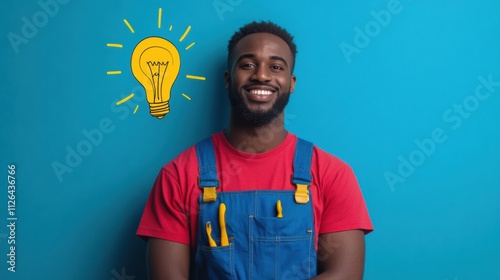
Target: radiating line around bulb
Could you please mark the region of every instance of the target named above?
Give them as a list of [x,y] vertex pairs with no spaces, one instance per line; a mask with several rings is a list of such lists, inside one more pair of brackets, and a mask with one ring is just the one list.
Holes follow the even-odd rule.
[[158,13],[158,28],[161,28],[162,14],[162,8],[159,8]]
[[172,31],[173,27],[172,24],[169,29],[169,31]]
[[123,46],[122,44],[110,43],[109,44],[108,42],[107,47],[122,48]]
[[124,18],[124,22],[131,32],[131,33],[135,33],[134,29],[132,27],[129,22],[125,19]]
[[186,47],[186,51],[187,50],[194,46],[196,44],[193,42],[188,46]]
[[134,108],[133,114],[137,114],[136,113],[139,107],[139,105],[136,105],[135,110]]
[[117,102],[116,101],[116,105],[120,105],[126,102],[135,96],[134,95],[132,92],[131,94],[121,100]]
[[191,26],[188,26],[181,38],[180,37],[179,41],[182,42],[188,34],[191,28]]
[[186,78],[190,79],[201,80],[206,80],[206,78],[202,76],[186,75]]
[[189,100],[191,100],[191,98],[189,96],[184,93],[182,93],[182,96]]
[[116,70],[118,71],[107,71],[107,74],[110,75],[118,75],[122,73],[120,70]]

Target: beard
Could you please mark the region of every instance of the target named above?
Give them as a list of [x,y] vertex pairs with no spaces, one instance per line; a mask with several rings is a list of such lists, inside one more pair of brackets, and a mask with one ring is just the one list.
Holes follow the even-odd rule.
[[259,127],[269,124],[277,117],[281,114],[288,103],[290,95],[289,92],[279,95],[272,108],[268,110],[250,110],[246,104],[242,96],[239,91],[230,87],[229,92],[229,98],[231,106],[232,114],[236,121],[250,126]]

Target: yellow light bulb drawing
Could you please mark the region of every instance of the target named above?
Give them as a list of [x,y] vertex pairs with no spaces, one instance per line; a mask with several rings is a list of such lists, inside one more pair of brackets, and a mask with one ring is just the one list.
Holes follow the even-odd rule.
[[173,43],[161,37],[148,37],[139,42],[134,49],[131,59],[131,67],[133,75],[144,88],[146,93],[146,97],[150,107],[150,114],[158,119],[162,119],[170,111],[170,107],[169,103],[171,94],[172,87],[178,75],[181,65],[179,52]]

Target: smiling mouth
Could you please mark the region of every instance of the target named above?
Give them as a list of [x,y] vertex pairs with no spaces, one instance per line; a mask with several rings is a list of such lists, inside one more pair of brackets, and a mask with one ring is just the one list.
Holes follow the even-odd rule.
[[247,92],[251,93],[249,94],[260,96],[268,96],[272,94],[273,92],[274,91],[266,90],[251,90]]

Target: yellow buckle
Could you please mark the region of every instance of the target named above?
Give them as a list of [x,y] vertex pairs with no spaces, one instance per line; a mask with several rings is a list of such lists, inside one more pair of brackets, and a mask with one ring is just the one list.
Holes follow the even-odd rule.
[[203,190],[203,202],[212,202],[216,201],[217,196],[216,187],[204,187]]
[[308,185],[302,184],[296,184],[295,199],[296,203],[303,204],[304,204],[308,203],[309,199],[309,196]]

